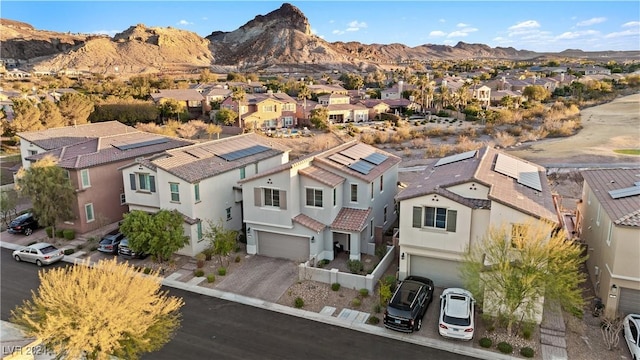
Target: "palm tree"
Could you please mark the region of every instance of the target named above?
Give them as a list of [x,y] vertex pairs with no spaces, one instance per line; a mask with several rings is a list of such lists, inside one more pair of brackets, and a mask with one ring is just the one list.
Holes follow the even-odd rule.
[[238,106],[238,124],[241,129],[245,129],[244,128],[242,121],[242,115],[241,106],[242,102],[244,102],[246,98],[246,94],[243,88],[239,87],[236,87],[233,91],[232,95],[232,99],[237,102]]
[[306,100],[311,97],[311,92],[310,90],[306,84],[302,84],[299,89],[298,91],[298,95],[297,96],[298,100],[303,100],[303,115],[305,119],[306,117],[306,104],[307,104]]

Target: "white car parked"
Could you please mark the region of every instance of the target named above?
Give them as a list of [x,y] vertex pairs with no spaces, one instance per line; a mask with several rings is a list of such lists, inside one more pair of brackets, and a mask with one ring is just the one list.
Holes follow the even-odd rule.
[[640,360],[640,314],[628,314],[624,319],[623,327],[624,329],[624,337],[631,354],[633,360]]
[[441,308],[439,322],[439,334],[444,337],[465,340],[472,340],[474,336],[474,329],[475,323],[474,319],[475,301],[471,293],[465,289],[457,288],[448,288],[443,291],[440,304]]

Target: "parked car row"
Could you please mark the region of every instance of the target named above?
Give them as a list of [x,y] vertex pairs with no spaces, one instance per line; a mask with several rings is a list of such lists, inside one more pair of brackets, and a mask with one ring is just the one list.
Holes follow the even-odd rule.
[[[385,311],[383,322],[386,328],[398,331],[410,333],[421,329],[424,316],[429,305],[433,301],[434,285],[432,280],[424,277],[410,276],[399,284],[392,297]],[[441,336],[454,339],[469,340],[473,339],[475,323],[474,317],[475,309],[475,300],[469,291],[459,288],[446,288],[440,297],[440,311],[438,327]]]
[[29,212],[17,217],[13,220],[10,223],[7,230],[10,234],[24,234],[25,236],[29,236],[40,227],[33,213]]
[[130,258],[145,258],[148,254],[141,252],[136,252],[131,249],[129,245],[129,240],[117,229],[112,231],[107,234],[100,240],[99,245],[97,250],[103,252]]

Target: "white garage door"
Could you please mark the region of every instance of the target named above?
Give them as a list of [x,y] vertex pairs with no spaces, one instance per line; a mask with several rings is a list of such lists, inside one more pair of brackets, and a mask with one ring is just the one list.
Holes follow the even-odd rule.
[[618,312],[622,313],[626,315],[632,313],[640,313],[640,290],[631,289],[627,288],[620,288],[620,297],[618,305]]
[[309,245],[309,238],[296,236],[279,234],[270,232],[258,231],[257,234],[257,254],[277,258],[284,258],[302,262],[308,260],[310,252]]
[[431,279],[436,287],[448,288],[449,287],[463,287],[463,284],[459,274],[458,266],[458,262],[446,260],[429,258],[413,255],[409,257],[409,264],[410,266],[409,275],[423,276]]

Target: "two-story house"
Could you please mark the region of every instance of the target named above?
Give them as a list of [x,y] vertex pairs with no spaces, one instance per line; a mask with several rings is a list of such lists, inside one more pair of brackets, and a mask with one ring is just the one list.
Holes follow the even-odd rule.
[[[245,94],[245,99],[239,103],[242,113],[242,124],[235,125],[253,128],[265,128],[269,129],[282,128],[289,128],[297,125],[297,101],[284,93],[269,93],[263,94]],[[227,97],[221,104],[221,108],[226,108],[237,112],[238,102],[231,97]]]
[[65,223],[64,227],[73,229],[82,234],[96,229],[108,223],[119,221],[127,210],[124,186],[118,168],[137,158],[162,152],[166,150],[192,144],[192,141],[162,136],[140,131],[116,121],[48,129],[40,131],[19,133],[23,168],[29,168],[31,164],[47,155],[53,155],[58,161],[58,166],[66,170],[71,183],[76,190],[76,197],[73,207],[75,218]]
[[558,225],[558,219],[544,168],[512,156],[490,147],[441,158],[422,172],[400,180],[409,184],[396,197],[400,210],[399,233],[399,245],[400,249],[399,274],[400,280],[410,275],[424,276],[432,279],[437,287],[462,287],[463,283],[459,270],[466,249],[481,239],[491,227],[509,226],[513,231],[524,224],[542,220]]
[[155,103],[160,103],[162,99],[173,99],[183,104],[188,112],[191,118],[197,118],[203,115],[206,110],[206,104],[205,97],[196,89],[163,89],[165,90],[160,90],[156,93],[151,93],[150,96]]
[[139,159],[120,168],[122,173],[120,181],[125,183],[125,191],[126,204],[130,211],[139,210],[154,213],[161,209],[178,210],[184,217],[184,231],[191,241],[177,253],[193,256],[208,247],[210,243],[203,241],[203,234],[210,220],[231,230],[242,230],[242,219],[243,215],[241,190],[237,185],[238,181],[281,165],[289,160],[289,149],[253,133],[241,135],[205,142],[168,151],[146,159]]
[[581,239],[588,247],[587,267],[596,295],[605,305],[605,314],[612,316],[619,314],[640,313],[640,169],[600,169],[580,172],[584,179],[582,196],[577,213],[577,228]]
[[244,206],[244,218],[247,234],[247,253],[290,259],[297,261],[334,259],[334,251],[349,251],[349,258],[359,260],[362,254],[375,254],[376,240],[381,240],[382,231],[392,226],[396,218],[394,202],[397,186],[398,166],[400,158],[365,144],[354,141],[296,160],[240,181]]

